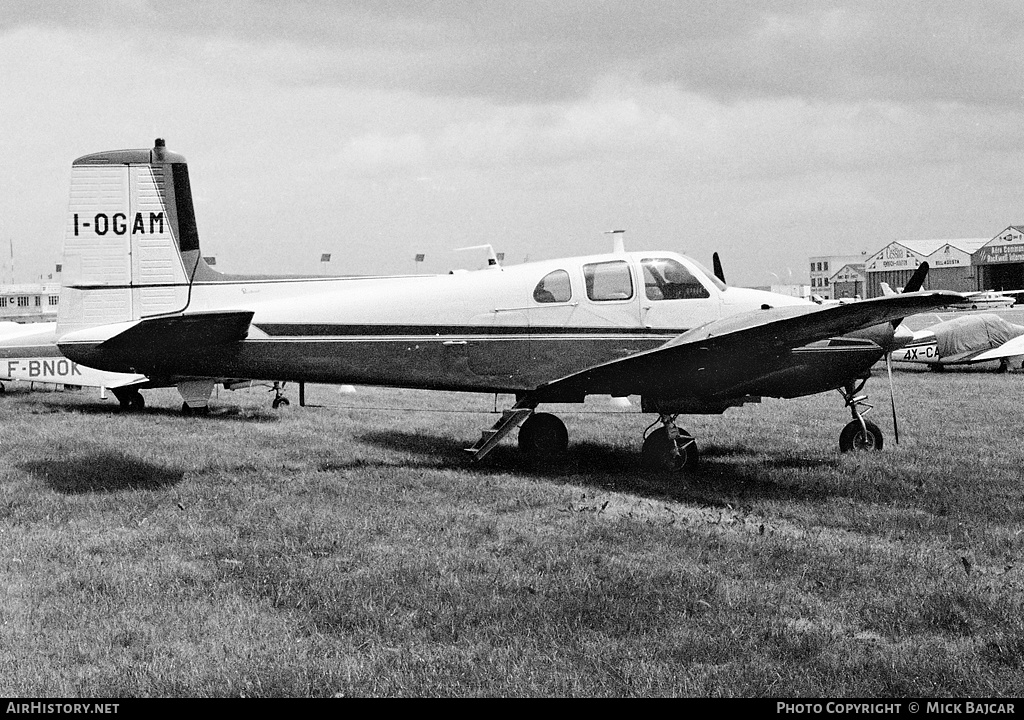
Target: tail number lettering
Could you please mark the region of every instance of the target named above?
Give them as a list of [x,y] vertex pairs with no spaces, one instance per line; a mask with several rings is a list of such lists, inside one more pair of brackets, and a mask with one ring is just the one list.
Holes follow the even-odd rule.
[[[109,232],[119,236],[128,233],[128,216],[123,213],[115,213],[111,215],[104,213],[98,213],[89,220],[81,219],[78,213],[73,213],[74,236],[79,236],[81,232],[90,227],[96,235],[104,236]],[[136,212],[131,229],[131,234],[164,234],[164,212],[148,212],[148,231],[145,214],[141,212]]]

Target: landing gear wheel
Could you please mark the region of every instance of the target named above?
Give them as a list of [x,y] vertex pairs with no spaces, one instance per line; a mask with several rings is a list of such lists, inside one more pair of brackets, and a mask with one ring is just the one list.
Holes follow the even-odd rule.
[[121,411],[142,411],[145,407],[145,402],[144,398],[138,390],[133,388],[123,388],[113,390],[115,397],[118,400]]
[[853,420],[844,427],[841,433],[839,442],[841,451],[846,452],[857,450],[881,450],[883,446],[883,435],[878,426],[869,421],[864,421],[864,428],[859,421]]
[[181,409],[182,415],[187,416],[197,415],[198,416],[206,416],[209,412],[208,406],[194,407],[189,406],[187,402],[183,402]]
[[549,413],[534,413],[524,422],[519,431],[518,438],[520,451],[532,460],[540,460],[557,458],[566,452],[568,444],[568,432],[563,422],[557,417]]
[[272,402],[272,409],[278,409],[282,405],[288,406],[290,404],[288,398],[282,396],[280,397],[276,397]]
[[686,430],[678,429],[678,436],[673,439],[669,437],[669,432],[664,426],[651,432],[644,441],[641,453],[641,465],[646,470],[658,472],[680,472],[693,469],[699,463],[699,453],[694,439]]

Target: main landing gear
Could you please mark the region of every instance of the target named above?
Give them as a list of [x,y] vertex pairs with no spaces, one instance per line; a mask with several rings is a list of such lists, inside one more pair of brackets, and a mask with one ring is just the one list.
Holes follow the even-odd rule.
[[566,452],[568,445],[568,434],[565,424],[556,416],[549,413],[533,413],[523,423],[519,431],[518,440],[520,451],[528,458],[533,461],[549,461],[557,458]]
[[674,421],[679,415],[661,414],[658,421],[649,426],[648,430],[659,422],[663,425],[646,435],[641,452],[641,466],[646,470],[660,472],[680,472],[694,468],[698,464],[699,454],[695,440],[687,431],[676,426]]
[[283,392],[285,384],[286,383],[274,381],[271,391],[275,393],[275,397],[272,401],[272,405],[273,409],[277,409],[282,405],[287,406],[290,404],[288,398],[284,396]]
[[872,422],[865,420],[864,416],[873,408],[866,401],[868,396],[859,394],[868,379],[862,379],[858,384],[850,383],[838,392],[844,397],[845,405],[851,409],[853,420],[844,427],[840,435],[839,442],[841,452],[847,452],[855,450],[881,450],[883,446],[883,435],[878,426]]
[[112,392],[117,400],[122,411],[134,411],[132,412],[142,411],[145,407],[145,400],[138,388],[113,388]]

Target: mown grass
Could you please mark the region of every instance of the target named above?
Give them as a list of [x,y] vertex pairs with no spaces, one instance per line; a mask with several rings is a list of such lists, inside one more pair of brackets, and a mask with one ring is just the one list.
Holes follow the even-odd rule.
[[180,417],[176,392],[152,391],[145,414],[122,414],[90,392],[36,393],[9,391],[0,401],[4,435],[0,450],[0,693],[18,696],[878,696],[1020,696],[1024,690],[1024,616],[1022,612],[1024,508],[1019,406],[1021,373],[950,372],[941,376],[911,371],[897,374],[902,444],[893,444],[884,376],[870,383],[887,443],[882,453],[839,455],[837,435],[847,418],[838,395],[766,403],[684,421],[702,445],[702,468],[686,479],[644,476],[637,467],[640,437],[651,416],[607,410],[600,402],[557,408],[570,428],[571,454],[558,468],[533,469],[507,440],[482,466],[469,466],[461,451],[492,421],[493,397],[362,388],[354,397],[323,385],[308,388],[309,407],[271,410],[266,392],[222,393],[210,417]]

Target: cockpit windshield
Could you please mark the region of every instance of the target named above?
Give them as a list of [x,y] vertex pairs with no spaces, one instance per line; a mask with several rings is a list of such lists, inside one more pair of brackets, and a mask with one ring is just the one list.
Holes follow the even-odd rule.
[[716,286],[719,290],[723,291],[727,289],[727,284],[718,278],[714,273],[701,263],[693,258],[687,257],[687,259],[697,267],[705,275],[706,279]]
[[675,258],[644,258],[641,262],[643,272],[646,298],[650,300],[682,300],[705,299],[710,297],[710,292],[704,283],[690,269],[676,259]]

